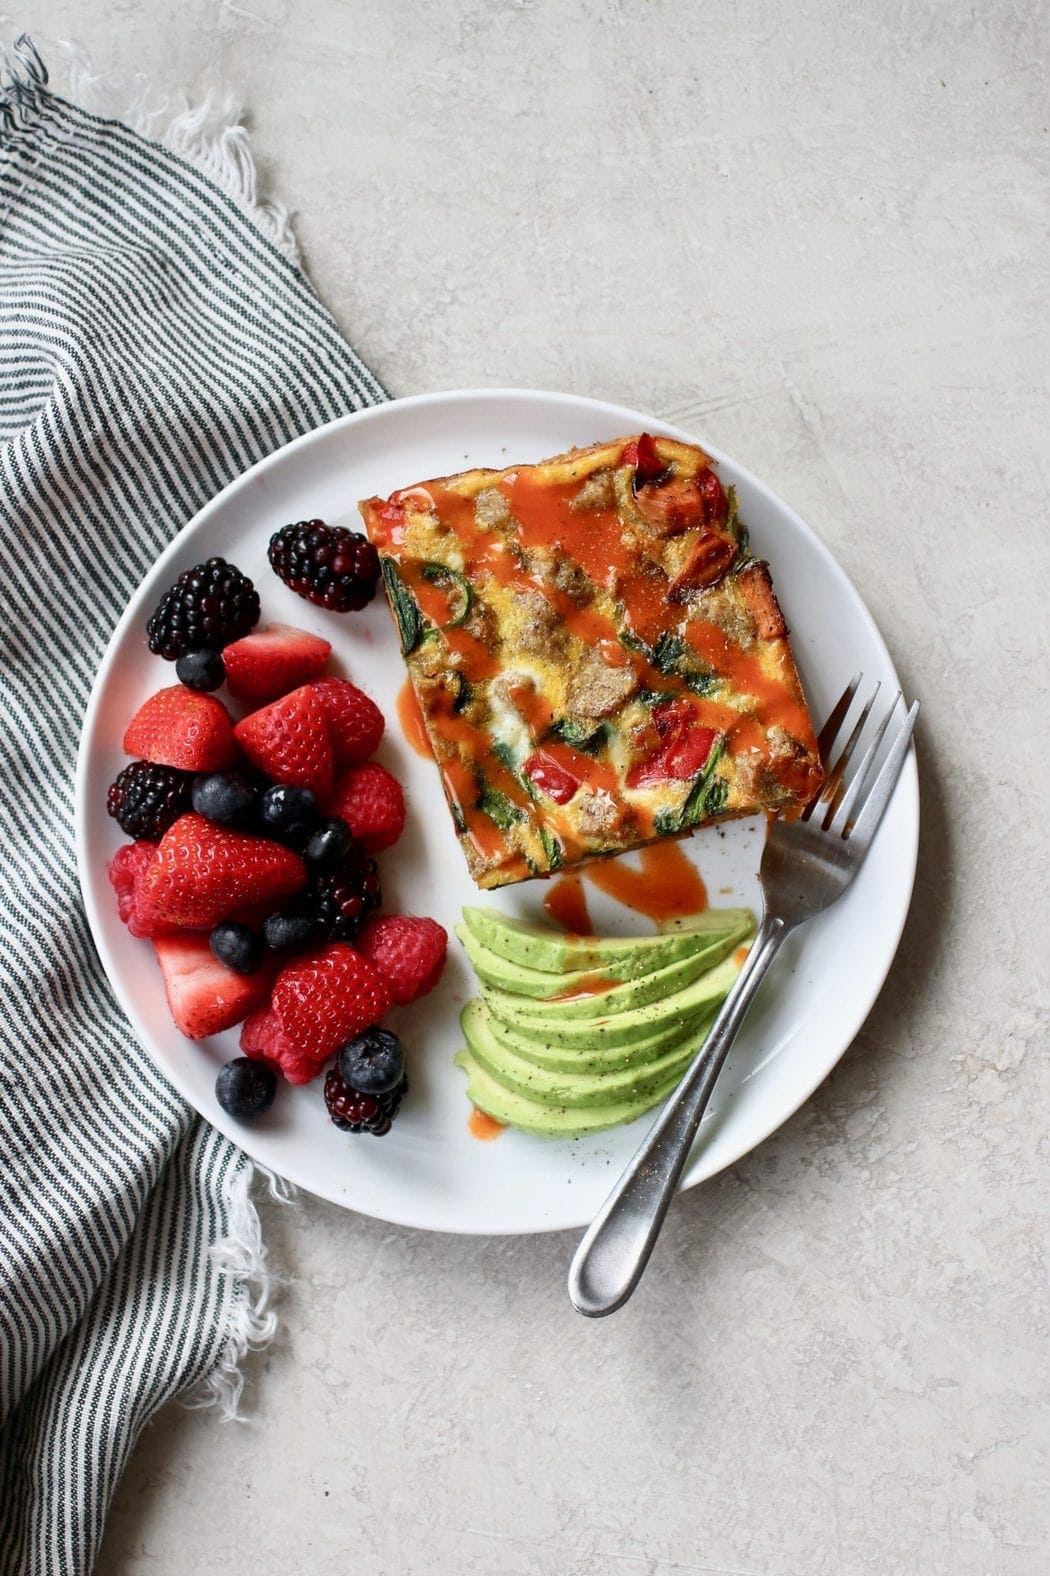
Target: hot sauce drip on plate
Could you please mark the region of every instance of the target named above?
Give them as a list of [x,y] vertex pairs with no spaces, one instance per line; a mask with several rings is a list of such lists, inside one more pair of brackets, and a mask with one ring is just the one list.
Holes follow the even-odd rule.
[[544,898],[544,907],[551,918],[568,932],[581,935],[593,935],[594,931],[587,908],[586,897],[581,878],[578,874],[567,874],[558,877],[551,885]]
[[704,911],[708,905],[706,888],[694,864],[686,856],[677,842],[668,841],[643,848],[640,852],[641,869],[627,865],[622,858],[596,862],[585,867],[582,874],[595,886],[624,905],[656,922],[693,915]]
[[411,747],[421,756],[425,758],[434,759],[433,752],[425,726],[417,695],[410,679],[406,679],[399,692],[396,705],[397,714],[404,736]]
[[474,1138],[484,1141],[490,1141],[497,1138],[506,1130],[504,1124],[500,1123],[477,1107],[473,1107],[468,1120],[468,1129]]

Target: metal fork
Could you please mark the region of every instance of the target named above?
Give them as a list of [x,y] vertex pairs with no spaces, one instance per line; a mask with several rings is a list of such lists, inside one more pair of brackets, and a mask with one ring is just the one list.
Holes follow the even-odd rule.
[[817,740],[827,774],[821,790],[796,822],[774,821],[767,838],[759,873],[766,905],[763,919],[741,970],[696,1058],[583,1238],[570,1266],[568,1285],[571,1302],[584,1315],[600,1318],[626,1303],[641,1278],[662,1225],[694,1139],[731,1046],[764,977],[788,934],[835,902],[846,891],[863,862],[899,779],[919,709],[917,699],[897,726],[883,761],[870,786],[867,781],[902,696],[899,692],[874,732],[851,776],[847,772],[880,690],[877,683],[833,761],[832,752],[863,680],[858,673],[833,708]]

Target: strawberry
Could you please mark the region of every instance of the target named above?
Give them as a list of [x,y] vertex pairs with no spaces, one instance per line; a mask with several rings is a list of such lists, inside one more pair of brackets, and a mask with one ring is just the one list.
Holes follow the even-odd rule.
[[361,764],[374,753],[384,733],[384,718],[377,705],[362,691],[347,680],[329,677],[316,680],[312,687],[326,712],[334,759],[337,767]]
[[371,762],[364,765],[350,768],[338,782],[332,813],[346,820],[354,836],[360,840],[368,851],[374,853],[391,846],[399,837],[404,827],[406,814],[401,786],[388,770],[378,763]]
[[223,653],[228,688],[234,696],[258,704],[277,698],[322,673],[331,651],[330,642],[308,632],[282,624],[272,624],[225,647]]
[[252,763],[275,782],[310,788],[321,803],[326,800],[332,789],[333,761],[325,710],[310,686],[302,686],[284,697],[252,713],[234,727],[234,736]]
[[371,962],[345,943],[332,943],[319,951],[290,963],[280,972],[274,986],[270,1010],[256,1014],[245,1023],[240,1043],[244,1054],[275,1063],[292,1083],[306,1083],[318,1074],[326,1061],[340,1046],[379,1019],[392,1003],[391,991]]
[[432,918],[393,915],[374,918],[357,939],[358,948],[373,964],[390,987],[395,1003],[406,1004],[427,993],[437,984],[445,964],[448,933]]
[[229,831],[193,813],[181,816],[165,834],[144,877],[144,890],[161,918],[189,928],[211,929],[217,922],[252,904],[274,903],[302,889],[306,880],[306,867],[296,854],[265,838]]
[[267,998],[273,971],[265,967],[250,975],[238,975],[216,959],[206,936],[185,934],[155,938],[153,945],[162,974],[169,1008],[177,1028],[188,1038],[201,1039],[226,1030],[242,1020]]
[[175,933],[181,928],[160,918],[153,901],[145,892],[145,872],[154,863],[158,844],[143,841],[124,845],[119,849],[108,867],[109,878],[116,891],[118,915],[134,937],[147,938]]
[[222,703],[210,695],[194,692],[181,684],[161,690],[143,704],[133,718],[124,735],[123,748],[127,754],[158,764],[191,771],[208,772],[226,769],[235,764],[238,754],[229,715]]

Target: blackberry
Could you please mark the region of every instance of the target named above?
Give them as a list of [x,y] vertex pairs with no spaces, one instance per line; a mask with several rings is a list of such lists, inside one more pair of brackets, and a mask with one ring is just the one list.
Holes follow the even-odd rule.
[[376,863],[356,842],[347,857],[333,869],[320,871],[311,876],[301,900],[303,910],[314,916],[320,940],[351,940],[369,915],[380,907],[381,893]]
[[378,554],[374,546],[361,534],[342,527],[330,527],[318,518],[285,526],[271,537],[268,552],[270,564],[277,576],[295,593],[318,606],[341,612],[362,609],[374,596],[380,570]]
[[360,1094],[351,1089],[342,1077],[337,1063],[327,1073],[324,1088],[324,1099],[332,1122],[342,1130],[354,1133],[368,1132],[376,1136],[383,1136],[388,1132],[409,1089],[408,1080],[405,1076],[393,1090],[379,1095]]
[[212,558],[184,572],[164,595],[146,626],[150,651],[168,660],[176,660],[185,653],[205,648],[215,652],[248,634],[261,616],[259,597],[250,579],[220,557]]
[[107,813],[117,821],[126,835],[136,840],[159,841],[175,820],[190,808],[193,773],[144,761],[136,761],[124,768],[107,791]]

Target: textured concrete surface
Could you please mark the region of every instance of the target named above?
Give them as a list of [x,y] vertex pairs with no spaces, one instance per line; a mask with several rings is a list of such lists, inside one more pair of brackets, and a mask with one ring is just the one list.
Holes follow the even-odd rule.
[[246,1428],[170,1408],[148,1432],[120,1489],[100,1567],[108,1576],[204,1572],[611,1576],[921,1573],[926,1576],[1015,1576],[1050,1569],[1047,1502],[1046,1060],[1047,224],[1046,19],[1035,4],[641,3],[618,0],[367,0],[187,0],[178,7],[99,0],[44,0],[26,20],[42,39],[73,32],[109,73],[148,72],[166,91],[219,81],[244,95],[263,173],[290,204],[316,287],[394,393],[480,383],[549,386],[620,399],[697,427],[772,483],[828,542],[869,602],[911,691],[921,695],[924,822],[918,893],[896,967],[870,1022],[836,1073],[789,1126],[729,1174],[678,1204],[647,1283],[620,1317],[592,1326],[571,1313],[562,1291],[570,1238],[461,1241],[383,1227],[308,1201],[267,1218],[273,1256],[288,1272],[283,1341],[255,1370]]

